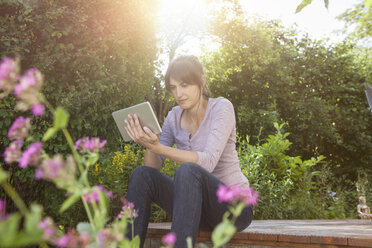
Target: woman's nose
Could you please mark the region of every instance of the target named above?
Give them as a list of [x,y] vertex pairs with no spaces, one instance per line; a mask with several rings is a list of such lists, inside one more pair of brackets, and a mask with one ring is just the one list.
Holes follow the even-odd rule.
[[176,88],[176,94],[177,98],[180,98],[182,95],[182,91],[179,87],[177,90]]

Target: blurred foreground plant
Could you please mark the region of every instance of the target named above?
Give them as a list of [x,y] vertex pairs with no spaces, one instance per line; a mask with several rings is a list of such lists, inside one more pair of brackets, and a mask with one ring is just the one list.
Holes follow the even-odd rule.
[[[31,166],[36,167],[35,176],[36,180],[42,179],[53,182],[57,187],[66,190],[68,197],[61,206],[60,212],[63,212],[79,200],[83,202],[89,222],[78,223],[76,230],[68,230],[65,234],[60,231],[49,216],[42,219],[42,206],[32,205],[29,210],[17,193],[7,181],[9,174],[0,167],[0,183],[4,190],[14,202],[19,209],[19,213],[7,214],[5,210],[5,201],[0,201],[0,242],[3,247],[16,247],[37,244],[45,247],[47,243],[60,247],[116,247],[120,246],[139,247],[139,237],[134,237],[131,241],[126,239],[125,235],[128,222],[133,222],[135,214],[128,215],[128,206],[124,206],[119,216],[112,223],[108,223],[108,200],[112,197],[112,193],[100,185],[90,186],[88,179],[88,169],[99,160],[99,152],[103,151],[106,141],[95,137],[85,137],[74,142],[66,128],[68,123],[69,117],[68,113],[61,107],[53,108],[47,101],[40,91],[43,83],[43,75],[35,68],[29,69],[21,77],[20,72],[19,59],[4,58],[0,64],[0,100],[13,92],[17,100],[16,110],[25,111],[30,110],[35,117],[44,115],[46,107],[52,112],[54,117],[53,124],[42,137],[42,141],[33,140],[29,133],[31,129],[31,118],[18,117],[9,129],[8,136],[11,142],[4,152],[4,161],[8,164],[17,163],[20,168]],[[65,158],[62,154],[48,155],[43,149],[43,145],[59,131],[62,131],[73,154]],[[23,144],[33,142],[24,150]],[[133,205],[130,205],[132,213],[136,213]]]

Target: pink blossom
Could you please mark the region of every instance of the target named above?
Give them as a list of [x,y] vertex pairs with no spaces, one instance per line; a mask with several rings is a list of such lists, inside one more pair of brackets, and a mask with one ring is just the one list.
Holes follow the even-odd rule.
[[56,239],[55,244],[58,246],[56,247],[62,248],[67,247],[68,244],[70,240],[69,239],[69,235],[66,234]]
[[84,247],[88,245],[90,240],[90,234],[86,232],[84,232],[80,234],[79,237],[81,245],[81,247]]
[[40,103],[37,103],[33,105],[31,109],[32,112],[34,116],[40,116],[44,114],[45,112],[45,107],[44,105]]
[[122,210],[119,214],[118,217],[120,220],[123,216],[124,217],[127,219],[134,219],[138,217],[138,210],[134,209],[134,203],[132,202],[127,202],[127,203],[123,205]]
[[24,168],[28,166],[29,165],[37,165],[39,161],[43,151],[42,149],[43,143],[41,142],[33,142],[22,155],[19,160],[19,167]]
[[17,161],[21,155],[21,149],[23,145],[23,140],[19,139],[18,139],[14,141],[5,149],[4,154],[3,153],[5,163],[10,164]]
[[104,148],[102,148],[106,145],[107,141],[105,140],[101,140],[97,137],[90,137],[92,138],[87,137],[83,137],[83,138],[76,141],[75,144],[75,149],[83,153],[90,152],[103,152],[104,150]]
[[38,225],[38,226],[40,229],[44,229],[48,227],[48,223],[45,219],[41,221],[40,221]]
[[30,118],[25,118],[22,116],[20,116],[14,121],[8,132],[8,138],[11,140],[19,139],[23,139],[26,138],[31,127],[30,122]]
[[19,60],[18,58],[14,59],[9,58],[5,57],[0,63],[0,91],[4,91],[0,94],[0,99],[1,99],[7,96],[12,91],[17,80],[17,75],[18,75],[20,71]]
[[100,200],[99,196],[99,192],[101,192],[105,193],[108,197],[112,198],[112,191],[107,191],[103,186],[99,185],[92,187],[93,191],[91,192],[86,194],[85,193],[83,197],[86,202],[91,203],[95,203],[99,201]]
[[220,185],[216,193],[219,202],[229,202],[234,204],[238,202],[243,202],[247,205],[255,205],[258,203],[259,193],[255,191],[251,188],[240,188],[239,186],[235,185]]
[[41,164],[38,168],[35,173],[35,178],[39,179],[42,178],[49,181],[53,181],[57,178],[59,180],[55,181],[56,185],[61,188],[65,188],[73,183],[76,171],[76,166],[73,158],[70,154],[65,161],[61,154],[55,154],[52,158],[44,159]]
[[53,244],[60,248],[69,247],[81,247],[79,244],[79,237],[75,230],[71,229],[66,233],[66,234],[52,240],[52,244]]
[[162,237],[162,240],[163,244],[167,246],[168,247],[173,247],[177,239],[176,236],[176,234],[172,232],[169,233]]
[[47,217],[38,223],[38,228],[42,230],[43,230],[43,238],[47,240],[49,240],[53,238],[56,233],[56,228],[54,225],[53,220],[49,217]]
[[37,169],[35,172],[35,176],[34,174],[35,180],[38,180],[42,178],[43,176],[43,171],[41,169]]
[[20,79],[20,83],[14,87],[14,93],[18,101],[16,108],[18,110],[25,111],[29,109],[36,104],[39,103],[39,93],[41,89],[43,81],[43,77],[41,73],[35,67],[26,71],[24,75]]

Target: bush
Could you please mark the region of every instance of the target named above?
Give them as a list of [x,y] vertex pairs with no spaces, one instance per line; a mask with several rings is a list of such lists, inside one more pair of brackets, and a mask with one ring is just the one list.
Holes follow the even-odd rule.
[[249,145],[249,137],[244,140],[240,139],[240,145],[238,149],[239,156],[243,173],[247,176],[253,188],[260,192],[260,202],[255,211],[255,219],[304,219],[327,218],[346,218],[345,203],[347,196],[344,189],[339,187],[332,190],[332,182],[339,182],[334,179],[332,174],[324,161],[324,157],[321,156],[307,160],[303,160],[299,157],[293,157],[286,154],[290,148],[292,143],[287,139],[288,133],[283,133],[283,128],[284,124],[279,125],[275,122],[274,126],[276,130],[275,135],[269,135],[265,143],[257,145]]
[[[122,151],[114,152],[111,157],[108,158],[100,164],[98,163],[89,170],[90,177],[89,178],[92,183],[102,185],[113,192],[114,199],[111,205],[110,215],[113,217],[118,213],[123,204],[122,202],[126,194],[130,177],[135,168],[143,165],[143,160],[145,151],[144,148],[133,143],[125,144]],[[170,216],[156,204],[153,204],[151,211],[151,222],[155,222],[170,221]],[[161,172],[171,177],[173,177],[179,165],[169,160],[165,160]]]

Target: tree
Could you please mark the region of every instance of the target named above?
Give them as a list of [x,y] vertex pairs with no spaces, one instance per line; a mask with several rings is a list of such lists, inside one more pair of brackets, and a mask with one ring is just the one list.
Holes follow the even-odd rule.
[[[122,1],[100,0],[88,1],[34,1],[32,5],[28,5],[13,1],[0,1],[0,41],[2,45],[0,49],[0,56],[21,56],[23,68],[38,67],[46,77],[46,85],[44,92],[51,103],[61,105],[67,109],[70,114],[72,134],[74,139],[87,135],[92,136],[99,136],[108,140],[110,145],[117,145],[119,134],[111,116],[111,112],[142,101],[154,80],[154,62],[156,58],[157,50],[154,23],[155,14],[153,10],[157,8],[157,1],[143,1],[139,2],[134,0]],[[42,120],[37,125],[41,132],[47,128]],[[6,112],[12,112],[12,106],[8,106]],[[64,149],[67,147],[57,147],[56,149]],[[63,137],[57,137],[60,141]]]
[[372,1],[370,0],[368,1],[362,2],[358,4],[352,9],[347,10],[342,14],[337,17],[340,21],[341,20],[345,21],[345,31],[351,27],[351,26],[355,26],[354,31],[350,34],[353,38],[360,39],[366,39],[368,45],[368,38],[370,39],[372,36],[372,26],[371,22],[372,18]]
[[[360,73],[361,64],[357,64],[356,60],[357,54],[353,53],[354,45],[345,43],[327,47],[323,41],[313,41],[307,37],[299,38],[294,30],[285,29],[273,21],[263,22],[238,15],[232,18],[227,10],[222,10],[216,17],[212,32],[220,43],[220,47],[218,51],[204,56],[203,61],[206,66],[208,84],[214,96],[225,96],[233,102],[237,115],[238,130],[242,136],[249,135],[253,144],[258,143],[271,132],[273,122],[287,122],[293,145],[291,152],[304,158],[308,158],[324,154],[338,174],[345,174],[355,178],[357,169],[369,169],[372,154],[368,151],[372,149],[372,128],[367,104],[365,100],[363,84],[367,79],[365,74]],[[256,137],[257,132],[262,136]]]

